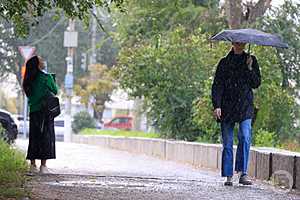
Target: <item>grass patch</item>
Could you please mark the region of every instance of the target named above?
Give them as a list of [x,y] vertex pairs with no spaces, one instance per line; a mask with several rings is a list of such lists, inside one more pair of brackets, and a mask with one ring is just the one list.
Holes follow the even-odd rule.
[[85,135],[105,135],[116,136],[133,137],[151,138],[160,138],[160,135],[156,133],[147,133],[140,131],[134,131],[116,130],[103,130],[89,129],[85,129],[81,131],[80,134]]
[[4,141],[0,139],[0,199],[14,198],[18,199],[27,195],[26,191],[23,187],[25,182],[25,173],[28,169],[28,165],[25,159],[25,158],[24,154],[8,145]]

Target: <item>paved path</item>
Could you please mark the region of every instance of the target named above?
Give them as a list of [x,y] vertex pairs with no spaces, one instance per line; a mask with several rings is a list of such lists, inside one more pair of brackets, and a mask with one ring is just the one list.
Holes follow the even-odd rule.
[[[51,175],[33,176],[32,180],[28,182],[27,186],[33,191],[32,199],[82,200],[107,199],[153,199],[158,200],[197,199],[244,200],[242,199],[265,200],[300,200],[300,195],[295,193],[286,193],[267,184],[257,182],[252,186],[241,186],[235,183],[234,187],[223,187],[223,178],[220,178],[218,173],[214,172],[195,169],[189,166],[183,165],[173,162],[161,160],[146,156],[131,154],[126,152],[107,149],[94,146],[79,144],[57,142],[57,159],[48,161],[48,166],[53,174]],[[27,146],[27,140],[17,140],[17,145],[21,150],[26,150]]]

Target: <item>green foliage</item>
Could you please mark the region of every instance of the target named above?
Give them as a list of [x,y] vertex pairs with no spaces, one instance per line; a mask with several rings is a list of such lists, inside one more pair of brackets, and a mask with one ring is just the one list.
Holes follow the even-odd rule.
[[0,5],[0,9],[1,17],[14,23],[16,27],[16,32],[20,35],[25,35],[29,33],[30,26],[35,25],[39,23],[38,17],[43,16],[46,12],[50,10],[57,9],[57,13],[63,12],[67,17],[72,18],[78,18],[88,23],[89,21],[91,9],[95,6],[106,8],[109,10],[110,7],[115,6],[122,10],[122,5],[125,0],[103,0],[91,1],[73,0],[55,1],[41,0],[37,1],[19,0],[12,0],[8,1],[1,1]]
[[126,9],[132,11],[124,18],[118,17],[118,37],[122,45],[122,49],[119,55],[119,61],[116,70],[116,75],[120,82],[121,87],[129,91],[130,95],[134,97],[144,97],[145,101],[145,107],[148,107],[148,117],[154,121],[154,126],[159,129],[164,137],[188,140],[195,140],[200,131],[192,119],[192,105],[194,100],[201,95],[204,82],[212,73],[212,66],[219,53],[212,53],[208,51],[209,47],[207,39],[211,34],[201,34],[205,32],[215,32],[225,24],[223,18],[217,15],[217,1],[214,1],[214,6],[207,1],[202,1],[198,5],[196,1],[169,0],[165,1],[150,1],[141,0],[128,3]]
[[116,69],[119,80],[122,87],[129,90],[130,95],[137,97],[144,97],[148,107],[150,108],[149,115],[156,123],[156,125],[166,137],[187,140],[194,140],[199,133],[199,129],[194,124],[192,118],[192,105],[194,100],[201,95],[205,80],[209,78],[212,73],[212,63],[220,53],[212,49],[213,53],[207,50],[209,47],[206,39],[206,35],[198,33],[190,35],[186,29],[182,27],[176,29],[161,39],[161,43],[158,48],[154,45],[146,43],[136,47],[123,49],[120,53],[118,66]]
[[11,148],[10,146],[0,139],[0,195],[0,199],[15,198],[19,198],[23,196],[23,198],[25,193],[24,188],[22,189],[25,179],[24,175],[28,168],[27,161],[26,163],[24,154],[16,150]]
[[131,137],[135,137],[152,138],[159,138],[160,136],[159,134],[155,133],[147,133],[139,131],[133,131],[115,130],[103,130],[89,129],[85,129],[81,131],[80,134],[87,135],[105,135],[118,136]]
[[95,120],[92,118],[88,112],[83,111],[78,113],[74,116],[74,119],[72,123],[72,129],[74,133],[79,133],[82,129],[87,128],[95,128],[96,124],[95,125]]
[[89,71],[87,75],[78,80],[74,88],[77,95],[81,97],[81,103],[85,104],[87,106],[90,101],[91,96],[94,100],[94,104],[93,102],[92,106],[95,112],[98,119],[101,120],[103,111],[104,111],[104,107],[105,101],[109,100],[109,97],[112,92],[114,88],[113,83],[113,79],[109,69],[104,65],[98,64],[97,64],[89,66]]
[[155,42],[159,42],[162,35],[167,32],[173,31],[178,27],[184,27],[192,32],[201,27],[202,32],[211,33],[215,33],[225,27],[226,22],[224,17],[218,13],[218,0],[201,1],[189,0],[169,0],[159,1],[137,0],[133,0],[124,5],[125,9],[131,11],[125,14],[123,13],[115,16],[117,25],[118,23],[117,32],[118,38],[123,46],[125,45],[134,46],[134,44],[142,42],[146,40],[156,39]]
[[276,134],[274,132],[270,132],[260,129],[256,132],[254,140],[254,145],[258,147],[273,147],[275,146],[277,141],[276,140]]
[[14,60],[16,56],[14,52],[14,47],[10,44],[16,39],[15,36],[14,31],[9,24],[2,19],[0,17],[0,36],[1,40],[0,47],[2,49],[0,52],[0,78],[3,78],[8,76],[8,74],[17,70]]
[[[155,124],[162,132],[162,136],[179,139],[215,142],[220,142],[220,129],[212,115],[212,109],[210,91],[216,64],[224,56],[229,49],[224,43],[210,44],[214,48],[209,48],[207,38],[222,29],[228,27],[218,7],[211,6],[204,1],[151,1],[142,0],[140,1],[132,1],[124,6],[131,11],[126,18],[119,17],[117,35],[122,48],[119,57],[116,75],[120,81],[120,85],[135,97],[144,97],[149,114]],[[253,142],[259,145],[276,145],[290,138],[300,138],[298,133],[299,127],[299,108],[295,100],[297,87],[287,87],[283,84],[288,80],[297,81],[300,77],[298,73],[299,69],[298,51],[299,35],[299,18],[297,6],[285,2],[284,9],[275,11],[255,25],[268,32],[279,33],[291,47],[289,51],[252,45],[252,52],[258,59],[262,76],[262,84],[259,89],[255,90],[255,106],[259,109],[253,129]],[[266,143],[269,137],[270,143]]]
[[[5,51],[0,51],[0,77],[6,76],[10,73],[15,74],[19,83],[21,83],[21,75],[20,71],[21,67],[24,63],[24,60],[21,56],[18,49],[19,46],[27,45],[34,46],[38,55],[44,58],[47,63],[47,68],[49,72],[56,74],[56,78],[57,84],[63,87],[66,70],[66,64],[65,59],[67,55],[67,48],[62,48],[64,37],[64,32],[69,22],[67,18],[62,14],[56,17],[57,14],[53,9],[48,12],[43,14],[43,16],[36,18],[39,22],[38,24],[30,28],[30,30],[26,37],[20,37],[15,33],[12,25],[3,21],[0,21],[0,36],[3,41],[0,45]],[[90,29],[84,27],[83,22],[76,20],[75,23],[75,28],[78,33],[79,40],[78,41],[78,46],[76,49],[74,59],[74,77],[80,77],[86,73],[81,67],[82,61],[81,61],[83,52],[87,54],[87,62],[91,52],[91,38]],[[115,59],[117,52],[117,48],[111,37],[102,31],[97,29],[96,38],[97,43],[96,45],[97,63],[106,64],[109,68],[115,63]],[[107,32],[112,31],[112,26],[110,18],[103,20],[102,22]],[[107,14],[103,10],[102,13]]]
[[298,96],[297,91],[300,87],[300,51],[299,53],[300,45],[300,23],[299,25],[300,17],[300,4],[295,2],[291,0],[285,0],[283,5],[278,8],[274,8],[270,10],[269,14],[265,16],[262,20],[257,22],[256,26],[268,32],[275,33],[281,36],[284,41],[288,43],[289,47],[288,49],[277,49],[276,54],[280,62],[280,66],[282,75],[281,83],[283,88],[287,88],[294,93],[293,94]]
[[2,139],[2,135],[3,135],[5,130],[0,123],[0,136]]
[[197,140],[201,142],[205,142],[214,143],[220,142],[220,136],[221,131],[220,128],[220,124],[218,124],[213,116],[213,108],[210,95],[210,89],[212,84],[212,80],[207,80],[203,92],[203,96],[199,97],[198,99],[194,101],[193,108],[193,119],[194,123],[198,126],[201,131],[201,135],[199,136]]
[[295,103],[295,99],[285,90],[275,84],[263,84],[256,94],[256,102],[259,110],[258,112],[256,121],[254,125],[254,130],[255,132],[260,129],[267,130],[271,132],[275,132],[278,140],[282,141],[290,137],[295,136],[296,127],[294,125],[297,118],[295,111],[300,107]]
[[276,135],[275,140],[278,140],[278,142],[282,142],[286,139],[295,137],[297,131],[296,120],[299,119],[299,105],[297,105],[296,100],[290,93],[288,89],[282,88],[281,83],[284,75],[281,72],[280,60],[278,58],[276,54],[275,49],[267,47],[254,47],[254,53],[257,57],[261,69],[262,79],[262,83],[260,87],[255,94],[255,106],[259,109],[254,127],[254,134],[261,129],[270,132],[274,132]]

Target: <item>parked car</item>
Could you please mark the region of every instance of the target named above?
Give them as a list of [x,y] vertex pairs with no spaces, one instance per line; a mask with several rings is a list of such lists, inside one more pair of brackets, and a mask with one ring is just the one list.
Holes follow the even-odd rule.
[[117,116],[115,117],[110,121],[108,123],[104,123],[104,128],[107,129],[118,129],[131,130],[133,125],[132,124],[132,117],[128,116]]
[[[63,141],[64,139],[64,130],[65,132],[64,118],[58,117],[54,119],[54,124],[56,139],[58,141]],[[14,115],[15,120],[18,128],[18,133],[22,135],[23,135],[23,128],[24,126],[23,115]],[[28,139],[29,133],[29,118],[27,118],[26,123],[26,136]]]
[[4,128],[4,132],[2,132],[1,137],[6,141],[9,143],[13,143],[14,141],[17,137],[18,131],[17,126],[13,118],[12,114],[5,110],[1,109],[0,110],[0,122],[3,128]]

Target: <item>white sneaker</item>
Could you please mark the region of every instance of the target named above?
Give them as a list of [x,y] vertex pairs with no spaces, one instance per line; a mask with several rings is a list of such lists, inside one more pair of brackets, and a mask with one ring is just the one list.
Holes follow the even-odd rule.
[[42,166],[41,164],[40,169],[40,174],[50,174],[50,173],[49,169],[45,166]]
[[33,174],[35,174],[39,172],[36,165],[30,165],[30,167],[29,172]]

